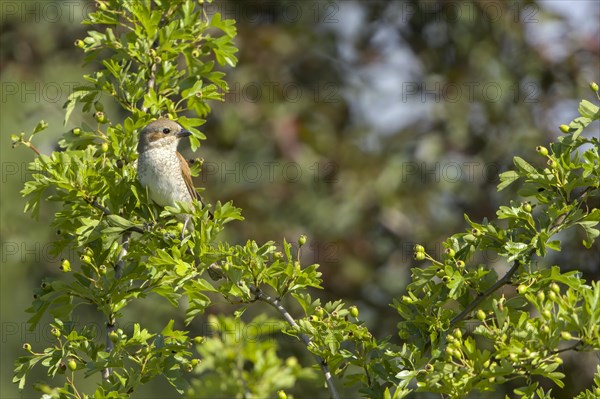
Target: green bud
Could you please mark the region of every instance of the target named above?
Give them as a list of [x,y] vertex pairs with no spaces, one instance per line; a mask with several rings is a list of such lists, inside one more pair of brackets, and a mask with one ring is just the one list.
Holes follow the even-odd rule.
[[402,302],[407,303],[405,304],[410,304],[414,303],[413,297],[412,299],[410,296],[403,295],[405,296],[402,296]]
[[542,316],[546,319],[550,319],[552,315],[551,311],[547,309],[544,309],[541,314],[542,314]]
[[191,360],[190,363],[193,366],[191,367],[196,367],[200,362],[200,360],[196,358],[195,358]]
[[553,282],[550,286],[550,289],[557,294],[560,294],[560,286],[558,284],[554,283]]

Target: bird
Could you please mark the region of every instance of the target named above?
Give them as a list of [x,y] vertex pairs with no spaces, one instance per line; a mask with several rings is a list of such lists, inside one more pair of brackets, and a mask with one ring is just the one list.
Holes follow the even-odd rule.
[[[181,139],[191,136],[191,132],[185,129],[175,121],[165,118],[161,118],[151,122],[140,132],[137,149],[138,154],[137,167],[138,179],[142,186],[147,189],[150,197],[155,203],[163,207],[168,206],[174,206],[176,202],[192,203],[197,200],[205,207],[203,200],[194,188],[190,169],[186,159],[176,150]],[[184,215],[179,218],[185,221],[182,231],[182,239],[187,228],[194,229],[189,225],[190,215]],[[209,219],[214,217],[209,210]]]

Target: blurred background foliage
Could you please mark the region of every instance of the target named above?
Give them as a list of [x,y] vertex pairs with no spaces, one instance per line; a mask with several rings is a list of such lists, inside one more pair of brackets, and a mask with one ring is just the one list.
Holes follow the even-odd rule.
[[[600,81],[600,3],[596,1],[378,1],[218,1],[205,7],[208,13],[220,12],[238,23],[239,66],[226,71],[231,90],[224,103],[213,104],[213,113],[201,129],[208,137],[196,154],[185,151],[186,156],[204,158],[203,174],[195,180],[209,202],[232,200],[244,210],[246,221],[229,228],[224,239],[236,242],[289,239],[293,243],[300,234],[308,234],[310,243],[303,249],[303,263],[320,263],[326,289],[315,294],[326,300],[342,298],[357,306],[376,337],[391,336],[394,343],[397,318],[388,303],[402,293],[410,278],[413,244],[422,243],[429,252],[440,253],[440,242],[452,233],[466,229],[463,212],[476,221],[494,217],[496,207],[514,197],[515,189],[496,193],[497,174],[511,167],[514,154],[536,162],[535,146],[549,142],[559,135],[558,125],[575,117],[579,98],[589,98],[588,81]],[[29,174],[25,168],[34,155],[25,149],[11,150],[9,134],[30,131],[41,118],[50,123],[48,132],[35,138],[40,151],[55,151],[58,137],[67,130],[94,119],[75,111],[68,126],[64,126],[62,105],[73,86],[83,82],[82,73],[93,71],[95,65],[82,66],[83,56],[73,44],[89,27],[79,25],[84,15],[95,7],[91,1],[1,1],[0,6],[1,151],[2,179],[1,204],[2,266],[0,270],[2,317],[1,398],[20,396],[11,382],[12,364],[21,351],[21,343],[50,340],[50,331],[26,332],[24,309],[29,306],[33,288],[47,277],[58,277],[60,258],[70,254],[53,254],[51,243],[57,232],[47,226],[55,208],[49,202],[36,222],[22,213],[24,202],[18,193]],[[580,269],[588,280],[599,279],[598,246],[584,252],[580,236],[564,236],[563,250],[539,262],[546,266],[557,264],[564,270]],[[568,398],[589,383],[599,356],[565,353],[566,388],[553,391],[557,398]],[[144,312],[153,312],[157,330],[167,319],[183,315],[156,297],[142,301],[127,321],[139,321]],[[282,358],[295,354],[306,364],[313,360],[297,345],[282,337]],[[158,380],[136,397],[165,397],[175,393]],[[128,115],[108,102],[105,112],[117,124]],[[224,303],[211,307],[211,313],[233,313],[231,305]],[[208,334],[209,322],[192,327],[197,334]],[[504,390],[485,396],[498,399],[512,390],[509,383]],[[100,324],[91,308],[81,319]],[[304,398],[307,384],[289,391]],[[502,259],[481,259],[489,265],[501,265]],[[587,134],[598,134],[600,126],[592,125]],[[249,317],[266,310],[250,308]],[[347,397],[358,395],[349,387]]]

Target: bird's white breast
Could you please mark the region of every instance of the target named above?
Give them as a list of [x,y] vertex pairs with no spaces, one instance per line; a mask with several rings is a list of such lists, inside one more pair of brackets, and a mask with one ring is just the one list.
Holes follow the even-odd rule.
[[161,147],[146,150],[140,154],[138,160],[138,178],[143,187],[147,187],[152,200],[161,206],[174,205],[174,201],[188,202],[192,201],[182,176],[180,162],[175,151],[169,148]]

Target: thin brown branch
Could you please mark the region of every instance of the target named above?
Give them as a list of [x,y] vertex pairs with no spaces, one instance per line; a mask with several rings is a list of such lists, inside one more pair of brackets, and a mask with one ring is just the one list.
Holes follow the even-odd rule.
[[487,290],[483,293],[478,296],[466,306],[464,310],[452,319],[450,323],[450,329],[463,319],[472,311],[483,301],[489,297],[493,293],[504,285],[509,283],[512,277],[516,272],[518,268],[521,264],[521,262],[517,260],[509,270],[502,278],[498,280]]
[[41,153],[30,141],[25,144],[25,145],[30,148],[39,156],[41,155]]
[[[299,328],[298,325],[290,314],[281,303],[280,299],[273,298],[264,293],[263,291],[256,287],[252,288],[252,290],[257,299],[269,304],[279,311],[288,324],[295,329]],[[319,356],[315,354],[315,357],[324,375],[327,386],[332,399],[339,399],[339,395],[333,382],[333,378],[326,362]],[[300,337],[306,346],[310,345],[311,341],[309,337],[304,334],[300,334]]]

